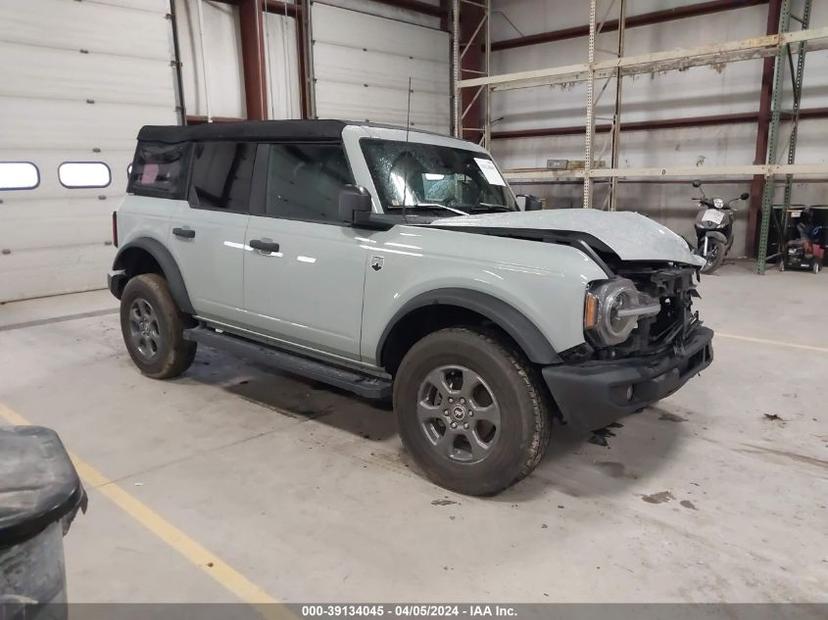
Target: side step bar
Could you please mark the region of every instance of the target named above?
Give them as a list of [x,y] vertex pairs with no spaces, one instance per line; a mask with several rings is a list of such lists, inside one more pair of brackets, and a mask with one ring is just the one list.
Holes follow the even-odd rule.
[[184,330],[185,339],[228,352],[237,356],[254,360],[290,373],[298,375],[343,389],[368,399],[383,399],[390,398],[392,391],[392,381],[328,364],[282,350],[266,346],[257,342],[225,332],[219,332],[202,326]]

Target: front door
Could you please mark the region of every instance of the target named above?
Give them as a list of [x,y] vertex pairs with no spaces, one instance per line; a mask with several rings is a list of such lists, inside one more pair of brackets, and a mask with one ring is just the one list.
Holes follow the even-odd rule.
[[225,322],[237,323],[243,319],[243,262],[245,235],[249,217],[249,195],[256,148],[255,144],[228,142],[198,142],[193,145],[193,162],[188,203],[181,202],[171,221],[169,237],[169,246],[179,267],[196,314],[204,318]]
[[244,302],[248,322],[262,333],[280,341],[354,360],[359,360],[363,291],[367,257],[359,231],[338,222],[338,194],[343,185],[353,182],[342,144],[274,144],[259,146],[259,157],[267,157],[265,192],[260,205],[253,204],[245,242],[249,250],[244,253]]

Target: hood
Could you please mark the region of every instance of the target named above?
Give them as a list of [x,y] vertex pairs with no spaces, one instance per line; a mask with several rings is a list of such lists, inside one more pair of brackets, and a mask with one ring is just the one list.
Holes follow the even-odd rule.
[[596,238],[608,247],[623,261],[668,261],[700,266],[704,266],[704,259],[692,253],[684,239],[666,227],[645,216],[631,212],[608,212],[589,209],[573,208],[449,217],[435,220],[429,225],[444,228],[463,228],[484,229],[491,234],[509,235],[513,231],[548,231],[582,233]]

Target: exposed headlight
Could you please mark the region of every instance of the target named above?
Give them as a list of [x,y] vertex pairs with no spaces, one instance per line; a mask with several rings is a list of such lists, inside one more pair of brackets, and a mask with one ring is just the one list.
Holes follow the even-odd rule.
[[713,202],[714,207],[718,209],[722,209],[724,206],[724,200],[721,198],[715,198],[714,197]]
[[637,290],[632,281],[625,279],[613,279],[592,284],[586,294],[584,310],[584,330],[597,345],[612,346],[624,342],[635,328],[640,318],[658,314],[661,309],[660,302]]

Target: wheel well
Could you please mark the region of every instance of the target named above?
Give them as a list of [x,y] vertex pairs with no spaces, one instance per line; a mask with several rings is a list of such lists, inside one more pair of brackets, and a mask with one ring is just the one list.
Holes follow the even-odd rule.
[[114,266],[115,269],[122,269],[126,271],[126,276],[122,281],[118,294],[121,294],[128,280],[138,275],[149,273],[154,273],[165,275],[163,270],[158,262],[152,254],[144,249],[139,247],[132,247],[124,250],[118,257]]
[[517,350],[521,350],[517,344],[502,328],[480,313],[458,306],[443,304],[433,304],[412,310],[394,325],[383,345],[379,362],[389,374],[395,375],[405,355],[414,344],[430,333],[449,327],[471,327],[482,328],[494,333]]

